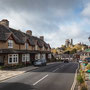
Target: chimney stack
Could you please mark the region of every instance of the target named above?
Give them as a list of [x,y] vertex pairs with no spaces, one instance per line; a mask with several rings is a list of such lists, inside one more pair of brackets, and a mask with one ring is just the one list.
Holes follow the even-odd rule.
[[6,19],[2,19],[4,20],[0,21],[0,24],[5,25],[3,26],[9,27],[9,21]]
[[40,39],[44,41],[44,36],[40,36]]
[[27,30],[26,33],[27,34],[31,36],[32,36],[32,31],[31,30]]

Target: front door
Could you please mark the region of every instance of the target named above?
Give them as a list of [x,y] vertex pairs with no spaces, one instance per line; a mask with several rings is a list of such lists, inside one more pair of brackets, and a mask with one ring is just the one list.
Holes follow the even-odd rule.
[[0,56],[0,65],[3,65],[4,63],[3,56]]
[[35,60],[35,54],[33,53],[30,54],[30,55],[31,62],[32,66]]

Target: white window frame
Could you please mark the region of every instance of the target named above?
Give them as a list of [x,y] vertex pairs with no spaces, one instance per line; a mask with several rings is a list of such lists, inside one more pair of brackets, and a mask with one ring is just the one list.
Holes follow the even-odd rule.
[[38,50],[38,45],[35,45],[35,50]]
[[35,60],[41,59],[41,57],[40,53],[35,55]]
[[50,48],[48,46],[48,51],[50,51]]
[[[8,64],[17,64],[18,62],[18,54],[8,54]],[[10,63],[10,57],[12,59]]]
[[29,62],[30,60],[30,54],[22,54],[22,62],[27,62],[25,61]]
[[43,49],[44,52],[45,48],[44,45],[42,49]]
[[8,40],[8,48],[13,48],[13,40]]
[[28,49],[28,45],[29,47],[28,43],[25,43],[25,49]]
[[48,54],[48,58],[51,59],[51,54]]
[[41,57],[41,59],[46,59],[46,54],[42,54]]

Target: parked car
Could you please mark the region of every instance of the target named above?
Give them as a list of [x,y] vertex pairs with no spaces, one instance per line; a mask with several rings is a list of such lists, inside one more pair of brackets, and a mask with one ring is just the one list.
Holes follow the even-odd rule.
[[86,58],[85,59],[89,64],[90,62],[90,57],[88,57]]
[[80,60],[79,59],[79,63],[82,63],[84,61]]
[[38,59],[40,60],[35,60],[34,62],[34,66],[46,66],[46,59]]
[[69,63],[68,59],[66,59],[65,58],[64,63]]

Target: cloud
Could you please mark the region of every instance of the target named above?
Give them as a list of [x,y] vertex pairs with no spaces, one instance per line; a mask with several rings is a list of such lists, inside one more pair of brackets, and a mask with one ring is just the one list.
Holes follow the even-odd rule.
[[87,3],[84,7],[84,8],[81,14],[84,16],[89,17],[90,17],[90,3]]
[[[81,4],[82,0],[0,0],[0,19],[7,18],[10,22],[10,27],[18,29],[20,29],[25,32],[25,31],[29,29],[32,30],[33,34],[34,35],[39,37],[40,35],[44,35],[45,37],[45,41],[46,41],[51,44],[52,47],[56,47],[61,45],[64,44],[65,40],[65,39],[69,38],[73,38],[75,43],[80,41],[89,42],[85,39],[87,39],[89,33],[87,32],[89,31],[85,31],[86,24],[88,23],[88,20],[84,19],[83,21],[83,19],[78,22],[78,21],[75,19],[80,18],[77,14],[75,10],[77,10],[82,7]],[[87,10],[85,9],[89,7],[87,4],[85,8],[83,8],[82,15],[85,16],[88,14],[85,14]],[[81,13],[80,10],[79,13]]]
[[65,44],[65,40],[68,39],[73,39],[74,43],[75,44],[80,42],[84,43],[88,43],[86,42],[90,43],[88,42],[88,38],[90,31],[85,31],[87,30],[83,29],[83,26],[80,22],[79,24],[76,22],[72,22],[71,24],[59,25],[59,30],[58,31],[54,33],[50,33],[50,35],[46,34],[45,36],[47,41],[50,42],[51,46],[54,47],[58,46],[58,47],[64,44]]

